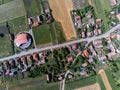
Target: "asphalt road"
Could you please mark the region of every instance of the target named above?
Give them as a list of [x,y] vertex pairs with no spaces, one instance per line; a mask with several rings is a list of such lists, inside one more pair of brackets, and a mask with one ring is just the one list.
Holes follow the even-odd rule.
[[102,38],[107,37],[111,34],[110,33],[114,32],[116,29],[120,28],[120,24],[117,25],[111,29],[107,32],[101,35],[87,38],[83,39],[79,39],[72,41],[61,44],[59,44],[51,46],[41,48],[37,49],[38,48],[27,50],[29,51],[23,51],[17,54],[12,55],[7,57],[1,58],[0,57],[0,61],[7,60],[11,59],[12,58],[20,57],[24,55],[32,54],[36,52],[44,51],[45,50],[49,50],[62,47],[69,45],[72,45],[73,44],[82,42],[87,41],[88,43],[94,40]]

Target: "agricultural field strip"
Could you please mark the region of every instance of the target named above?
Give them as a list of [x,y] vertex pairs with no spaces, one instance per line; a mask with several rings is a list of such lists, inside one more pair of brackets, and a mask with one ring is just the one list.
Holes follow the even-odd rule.
[[0,10],[1,8],[0,13],[0,23],[10,20],[12,20],[12,19],[26,15],[26,10],[25,12],[24,4],[22,0],[15,0],[13,1],[12,1],[8,3],[1,5],[0,6]]

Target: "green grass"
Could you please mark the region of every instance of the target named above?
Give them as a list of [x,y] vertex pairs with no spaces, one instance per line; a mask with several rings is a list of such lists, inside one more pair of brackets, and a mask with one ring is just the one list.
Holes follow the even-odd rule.
[[97,78],[97,80],[100,86],[101,90],[106,90],[105,86],[102,79],[100,75],[98,75]]
[[0,23],[10,20],[12,20],[12,19],[26,15],[25,8],[24,10],[24,5],[22,0],[16,0],[12,1],[8,3],[1,5],[0,6]]
[[106,71],[106,74],[108,78],[108,80],[113,90],[120,90],[120,87],[117,87],[115,84],[114,77],[113,79],[112,74],[110,70],[108,68]]
[[[102,7],[106,4],[105,2],[103,6],[103,2],[102,4],[100,0],[93,0],[93,6],[94,6],[97,17],[103,19],[103,21],[105,28],[103,32],[107,32],[105,31],[109,30],[109,27],[107,23],[107,19],[104,12],[104,8]],[[107,9],[107,8],[106,7],[106,9]]]
[[30,87],[26,87],[18,89],[15,90],[59,90],[60,85],[59,87],[60,84],[58,83],[51,83],[49,84],[43,84]]
[[110,1],[108,0],[100,0],[101,3],[104,10],[110,11],[111,9]]
[[2,85],[0,86],[0,90],[6,90],[6,87]]
[[18,80],[16,79],[15,78],[8,82],[8,90],[50,90],[48,89],[54,90],[58,90],[59,88],[59,83],[51,83],[47,84],[46,82],[46,78],[45,75],[40,76],[33,78],[28,78],[27,75],[27,71],[25,74],[25,78],[23,79]]
[[39,47],[40,44],[45,44],[52,43],[53,44],[62,43],[66,41],[63,31],[61,24],[57,22],[54,22],[50,24],[45,24],[38,27],[34,27],[33,29],[33,33],[35,38],[36,43]]
[[12,20],[8,21],[8,23],[10,27],[10,32],[14,34],[15,35],[19,33],[20,32],[24,31],[28,31],[29,30],[27,20],[25,16],[21,16],[23,17],[19,17]]
[[66,83],[65,90],[71,90],[82,87],[94,84],[96,83],[96,76],[93,76],[91,77],[79,80],[73,81]]
[[4,4],[9,2],[14,0],[0,0],[0,4]]
[[8,56],[14,53],[13,52],[13,51],[10,39],[9,38],[8,34],[4,34],[6,35],[2,38],[0,38],[0,57],[3,57]]
[[41,4],[39,0],[23,0],[23,1],[25,5],[25,7],[27,14],[29,17],[34,16],[38,14],[40,14],[41,8],[40,9],[41,5]]
[[58,42],[58,43],[62,43],[66,41],[66,38],[63,32],[63,29],[60,23],[58,22],[54,22],[54,25],[57,38]]
[[33,28],[33,32],[35,39],[37,45],[44,44],[51,43],[51,38],[50,29],[49,25],[45,25],[47,24],[43,25],[42,25],[38,27]]

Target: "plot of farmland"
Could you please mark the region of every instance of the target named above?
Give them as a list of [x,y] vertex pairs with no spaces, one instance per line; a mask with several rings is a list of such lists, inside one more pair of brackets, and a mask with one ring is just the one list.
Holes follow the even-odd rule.
[[25,7],[28,17],[30,17],[40,13],[41,9],[40,8],[40,0],[23,0],[23,1],[25,5]]
[[24,5],[22,0],[16,0],[12,1],[8,3],[1,5],[0,6],[0,23],[10,20],[11,20],[18,17],[26,15],[25,8],[24,10]]

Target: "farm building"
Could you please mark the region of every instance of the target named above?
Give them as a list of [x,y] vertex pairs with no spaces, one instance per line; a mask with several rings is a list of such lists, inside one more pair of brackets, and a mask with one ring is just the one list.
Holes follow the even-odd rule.
[[22,34],[18,34],[15,39],[14,41],[15,45],[19,48],[24,49],[28,48],[31,44],[32,43],[32,39],[30,35],[26,33],[20,33]]

